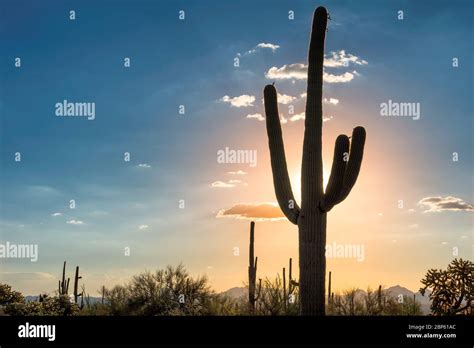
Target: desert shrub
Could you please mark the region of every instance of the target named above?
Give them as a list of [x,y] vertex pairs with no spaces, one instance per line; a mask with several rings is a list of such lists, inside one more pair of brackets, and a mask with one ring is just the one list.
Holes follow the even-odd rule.
[[106,300],[112,315],[206,315],[212,314],[212,308],[216,309],[219,307],[214,294],[209,288],[206,277],[199,277],[195,279],[188,274],[183,265],[180,265],[175,268],[169,266],[163,270],[159,270],[154,273],[146,272],[133,277],[130,283],[124,286],[116,286],[111,289],[106,289]]

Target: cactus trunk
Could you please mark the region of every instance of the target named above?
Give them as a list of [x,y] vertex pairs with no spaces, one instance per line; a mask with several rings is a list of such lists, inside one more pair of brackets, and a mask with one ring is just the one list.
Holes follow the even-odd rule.
[[287,308],[287,303],[288,299],[286,285],[286,270],[287,269],[283,268],[282,277],[283,275],[283,306],[285,311]]
[[327,295],[328,299],[328,305],[332,304],[331,303],[331,271],[329,272],[328,287],[328,291]]
[[264,90],[266,121],[274,186],[279,206],[289,221],[299,226],[299,255],[300,277],[299,281],[300,311],[301,315],[325,315],[325,253],[327,212],[346,198],[354,185],[359,174],[365,140],[365,128],[355,127],[352,134],[352,145],[346,135],[339,135],[336,141],[332,169],[325,192],[323,188],[322,144],[322,98],[324,46],[328,15],[325,7],[318,7],[314,14],[308,60],[307,93],[302,163],[301,188],[301,210],[295,201],[288,174],[279,115],[276,88],[272,85],[267,85]]
[[257,287],[256,286],[256,280],[258,257],[254,257],[254,236],[255,222],[252,221],[250,225],[250,231],[249,254],[249,265],[248,269],[249,283],[249,309],[250,313],[255,313],[255,305],[260,293],[261,285],[261,280],[259,280],[259,285],[257,295],[255,295]]
[[69,278],[68,278],[67,282],[65,277],[66,275],[66,261],[64,261],[63,266],[62,276],[62,280],[60,281],[59,282],[59,286],[58,291],[60,295],[66,295],[68,294],[69,282]]
[[79,297],[78,290],[79,279],[83,279],[81,278],[83,277],[79,276],[79,266],[76,266],[76,269],[74,283],[74,301],[77,305],[78,301],[78,295]]
[[299,258],[300,272],[299,285],[300,297],[302,302],[301,315],[323,315],[325,311],[325,266],[326,262],[325,258],[326,230],[326,214],[320,214],[316,213],[313,222],[310,215],[306,215],[305,222],[299,229]]

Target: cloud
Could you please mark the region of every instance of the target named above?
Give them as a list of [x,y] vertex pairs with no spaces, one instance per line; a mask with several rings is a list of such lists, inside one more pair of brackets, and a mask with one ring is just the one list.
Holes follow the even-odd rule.
[[338,99],[334,98],[323,98],[323,103],[335,105],[338,105],[339,101]]
[[148,229],[149,226],[144,224],[140,225],[138,227],[139,230],[144,230]]
[[231,171],[227,172],[228,174],[233,175],[244,175],[248,173],[241,170],[237,170],[239,171]]
[[55,217],[60,216],[64,215],[63,214],[59,212],[54,212],[56,213],[52,213],[51,216]]
[[281,68],[273,67],[270,68],[265,75],[267,79],[307,79],[307,65],[299,63],[294,63],[296,64],[292,64],[284,65]]
[[[303,113],[296,114],[290,117],[289,120],[291,122],[295,122],[300,120],[304,120],[305,118],[305,112],[301,112]],[[326,122],[331,120],[332,118],[333,120],[333,116],[323,116],[323,122]]]
[[67,224],[78,225],[83,225],[84,223],[84,222],[80,220],[76,220],[72,219],[73,220],[70,220],[66,222]]
[[[270,68],[265,75],[267,79],[291,79],[302,80],[307,79],[307,65],[298,63],[294,64],[283,65],[281,68],[273,67]],[[356,71],[348,72],[339,75],[335,74],[331,74],[324,71],[323,74],[323,78],[324,82],[329,83],[344,83],[349,82],[353,79],[355,75],[359,75]]]
[[277,96],[278,103],[286,105],[297,99],[297,98],[292,96],[278,93]]
[[47,196],[45,195],[53,196],[57,196],[61,194],[60,191],[50,186],[42,185],[31,185],[26,188],[27,192],[29,195],[40,196]]
[[248,114],[246,117],[246,118],[251,119],[255,119],[259,121],[264,121],[265,119],[260,113],[257,113],[253,114]]
[[232,105],[230,106],[237,107],[244,107],[253,106],[253,102],[255,101],[255,97],[254,96],[246,95],[247,94],[236,97],[230,97],[226,95],[219,100],[230,104]]
[[211,184],[211,187],[216,188],[233,188],[239,185],[248,186],[248,184],[247,183],[242,181],[243,180],[231,179],[233,180],[223,181],[216,181]]
[[275,221],[276,220],[285,219],[284,215],[280,208],[276,205],[272,203],[258,203],[256,204],[239,204],[235,205],[228,209],[224,209],[220,210],[216,217],[219,218],[225,217],[229,217],[239,219],[249,219],[262,221],[263,220]]
[[434,196],[430,197],[426,197],[420,200],[418,203],[419,204],[427,207],[428,209],[423,212],[430,212],[453,211],[474,211],[474,206],[471,204],[459,198],[451,196],[442,197],[440,196]]
[[241,180],[232,179],[234,180],[229,180],[228,183],[233,184],[243,183],[242,182]]
[[151,168],[151,165],[145,163],[143,164],[138,164],[138,167],[143,168]]
[[344,83],[349,82],[354,79],[354,75],[358,73],[355,71],[351,72],[353,73],[348,72],[344,72],[346,73],[340,75],[336,75],[325,72],[323,72],[323,78],[324,82],[331,83]]
[[229,182],[220,181],[216,181],[211,184],[211,187],[216,188],[232,188],[236,186],[235,184],[227,183]]
[[303,113],[296,114],[290,117],[289,120],[289,121],[293,122],[301,120],[304,120],[305,118],[305,112],[301,112]]
[[327,122],[333,119],[333,116],[323,116],[323,122]]
[[269,43],[260,43],[255,47],[260,48],[267,49],[271,49],[273,53],[274,52],[279,48],[280,48],[280,46],[275,44]]
[[336,52],[337,51],[330,52],[324,60],[324,66],[332,68],[342,67],[346,67],[350,64],[361,65],[367,65],[368,62],[354,55],[350,54],[346,54],[345,50],[341,50]]
[[[300,63],[295,63],[293,64],[286,64],[279,68],[277,67],[272,67],[267,71],[265,75],[267,79],[287,79],[302,80],[307,79],[307,65]],[[368,62],[355,55],[348,53],[344,50],[337,51],[333,51],[326,55],[324,61],[324,68],[338,68],[349,67],[350,64],[354,65],[363,66],[368,64]],[[327,83],[345,83],[351,81],[354,77],[359,75],[355,69],[354,71],[341,74],[331,74],[325,71],[323,73],[323,80]]]
[[237,56],[249,55],[254,53],[261,49],[272,49],[270,50],[274,53],[280,46],[275,44],[269,43],[262,43],[264,42],[257,44],[255,47],[250,50],[246,51],[244,54],[238,53],[237,52]]
[[[339,99],[333,98],[323,98],[323,103],[327,104],[338,105],[339,103]],[[300,98],[304,98],[307,97],[307,93],[305,92],[300,94]]]

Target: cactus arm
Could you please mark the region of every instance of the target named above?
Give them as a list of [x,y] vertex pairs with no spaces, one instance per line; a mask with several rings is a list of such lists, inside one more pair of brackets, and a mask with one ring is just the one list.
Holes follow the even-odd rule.
[[257,290],[257,294],[254,298],[255,301],[258,301],[260,297],[261,289],[261,284],[262,280],[263,279],[259,278],[259,282]]
[[349,159],[347,164],[343,182],[343,186],[340,195],[335,204],[337,204],[344,200],[347,197],[355,183],[359,174],[362,161],[365,142],[366,136],[366,132],[364,128],[359,126],[359,127],[354,128],[352,135],[351,147],[350,150]]
[[301,204],[303,212],[313,211],[318,208],[323,192],[322,140],[322,93],[323,75],[324,45],[327,23],[327,13],[326,9],[322,7],[318,7],[314,14],[308,60],[308,74],[304,140],[303,147],[302,170],[302,200]]
[[320,204],[320,207],[322,211],[326,212],[330,211],[337,201],[341,194],[346,166],[345,156],[349,151],[349,138],[345,135],[339,135],[336,140],[333,161],[330,177],[328,182],[324,196]]
[[267,132],[269,141],[269,146],[271,158],[271,164],[273,175],[274,188],[279,205],[285,215],[293,224],[297,224],[297,222],[300,210],[296,202],[292,191],[291,184],[288,173],[287,165],[278,110],[276,88],[272,85],[267,85],[264,90],[264,98],[266,117]]

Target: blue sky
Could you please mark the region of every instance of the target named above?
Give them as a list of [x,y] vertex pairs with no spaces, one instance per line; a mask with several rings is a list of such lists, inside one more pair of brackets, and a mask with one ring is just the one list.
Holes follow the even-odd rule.
[[[331,74],[358,71],[348,83],[324,83],[324,95],[339,99],[338,105],[327,105],[324,110],[334,118],[325,124],[325,162],[330,160],[335,137],[359,124],[366,126],[368,137],[366,161],[354,199],[335,213],[336,218],[363,229],[368,225],[375,232],[364,234],[363,242],[369,245],[383,236],[387,245],[374,253],[393,255],[393,276],[384,280],[414,287],[424,269],[449,263],[450,253],[440,257],[440,242],[460,246],[465,257],[472,259],[472,211],[442,211],[409,219],[393,210],[399,198],[420,211],[416,205],[423,197],[452,196],[472,204],[473,134],[472,2],[464,1],[411,2],[407,1],[198,1],[3,1],[0,17],[1,46],[1,172],[0,241],[39,244],[41,258],[37,261],[2,259],[3,279],[28,292],[53,290],[63,259],[84,269],[92,292],[101,285],[125,281],[131,274],[183,261],[194,274],[207,274],[217,289],[240,285],[245,279],[246,257],[233,258],[232,247],[246,248],[248,220],[216,219],[217,211],[242,202],[274,202],[264,122],[246,118],[246,114],[264,113],[261,102],[263,87],[274,80],[264,77],[270,68],[306,62],[310,26],[315,6],[326,5],[331,15],[325,53],[345,51],[368,63],[344,68],[325,68]],[[297,257],[295,230],[288,222],[261,222],[262,234],[268,234],[269,240],[261,240],[260,250],[269,261],[261,267],[269,276],[277,272],[288,257]],[[216,164],[216,151],[225,147],[258,150],[258,167]],[[380,103],[390,100],[421,103],[421,120],[380,117]],[[96,103],[96,119],[55,117],[54,105],[63,100]],[[284,128],[290,168],[299,168],[303,122],[289,122]],[[396,273],[397,257],[405,255],[389,243],[405,240],[414,257],[409,261],[419,266],[404,283],[404,272]],[[278,92],[296,97],[305,91],[306,80],[276,80]],[[245,184],[227,190],[210,187],[213,182],[232,180],[227,171],[246,170]],[[233,107],[221,100],[225,94],[232,97],[246,95],[256,96],[252,107]],[[412,235],[402,233],[402,224],[421,226],[412,234],[430,233],[426,240],[412,242]],[[358,239],[342,229],[332,229],[339,241]],[[416,255],[417,245],[429,242],[434,247]],[[366,270],[380,276],[384,271],[368,263]],[[280,46],[276,50],[255,47],[262,42]],[[295,99],[297,113],[304,111],[304,100]],[[354,213],[361,201],[368,203],[363,213]],[[180,8],[187,12],[184,22],[177,19]],[[131,57],[131,68],[123,67],[123,58]],[[131,256],[123,257],[123,247],[131,246]],[[451,67],[452,57],[459,57],[459,68]],[[22,68],[14,67],[14,58],[21,57]],[[178,105],[185,105],[186,115],[178,115]],[[22,162],[14,162],[14,152],[21,152]],[[69,21],[69,10],[76,10],[76,20]],[[397,10],[404,10],[404,21],[397,20]],[[123,161],[124,151],[131,153],[131,162]],[[76,199],[77,208],[69,209],[69,199]],[[355,286],[372,284],[373,279],[362,280]],[[459,162],[452,162],[452,152],[459,152]],[[295,20],[288,20],[288,10],[295,11]],[[232,66],[240,52],[240,68]],[[180,199],[185,199],[185,210],[177,207]],[[388,221],[373,220],[378,213]],[[340,272],[352,272],[349,263]]]

